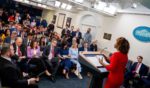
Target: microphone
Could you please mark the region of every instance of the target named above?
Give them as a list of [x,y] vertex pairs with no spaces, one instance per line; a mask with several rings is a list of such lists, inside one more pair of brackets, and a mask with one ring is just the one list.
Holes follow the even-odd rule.
[[105,47],[101,50],[100,54],[102,54],[103,51],[107,49],[107,47]]

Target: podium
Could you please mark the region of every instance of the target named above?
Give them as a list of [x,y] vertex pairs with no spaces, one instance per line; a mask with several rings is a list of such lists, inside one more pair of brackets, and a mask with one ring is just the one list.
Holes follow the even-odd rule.
[[[101,52],[80,52],[79,55],[79,61],[81,64],[82,65],[86,67],[88,72],[92,73],[92,77],[90,83],[89,88],[102,88],[104,77],[105,79],[108,75],[108,72],[105,67],[104,67],[100,64],[98,59],[101,58],[103,58],[103,56],[99,53]],[[104,63],[108,64],[110,64],[106,62],[104,58],[103,60],[104,60]]]

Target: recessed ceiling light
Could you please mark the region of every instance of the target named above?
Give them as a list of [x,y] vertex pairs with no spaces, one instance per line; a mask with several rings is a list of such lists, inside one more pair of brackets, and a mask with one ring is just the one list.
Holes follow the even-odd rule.
[[37,0],[38,2],[42,2],[42,0]]
[[60,6],[61,2],[57,1],[55,1],[55,7],[59,7]]
[[132,8],[137,8],[137,4],[135,3],[133,3]]
[[66,10],[71,10],[72,8],[72,6],[71,5],[67,5]]
[[117,9],[117,8],[111,5],[109,6],[104,8],[104,9],[102,10],[106,12],[114,15],[116,13]]
[[29,3],[29,0],[24,0],[25,3]]
[[43,5],[41,4],[37,4],[37,6],[41,7]]
[[85,0],[74,0],[77,2],[81,3]]
[[61,8],[64,9],[66,8],[67,4],[66,3],[62,3]]

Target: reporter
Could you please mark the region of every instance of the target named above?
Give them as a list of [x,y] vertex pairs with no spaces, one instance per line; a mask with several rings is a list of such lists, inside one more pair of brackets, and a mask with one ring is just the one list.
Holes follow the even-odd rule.
[[9,46],[4,46],[1,51],[0,64],[0,76],[2,84],[3,87],[16,88],[38,88],[38,85],[36,85],[37,81],[39,81],[38,78],[31,78],[27,79],[23,78],[23,76],[21,72],[12,61],[11,56],[15,55],[14,54],[14,50],[13,47],[8,45]]

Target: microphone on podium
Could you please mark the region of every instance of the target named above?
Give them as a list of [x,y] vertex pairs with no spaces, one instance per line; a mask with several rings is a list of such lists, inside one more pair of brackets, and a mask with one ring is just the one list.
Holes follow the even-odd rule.
[[105,47],[101,50],[100,54],[102,54],[103,51],[107,49],[107,47]]

